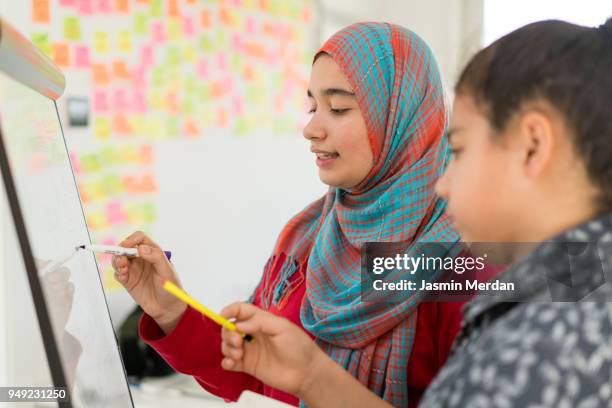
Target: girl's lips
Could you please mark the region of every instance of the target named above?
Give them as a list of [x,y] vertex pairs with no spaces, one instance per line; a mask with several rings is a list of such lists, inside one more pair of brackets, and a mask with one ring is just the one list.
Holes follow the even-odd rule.
[[336,155],[334,156],[329,157],[325,158],[322,158],[317,156],[316,161],[317,166],[321,168],[323,167],[327,167],[333,164],[333,162],[340,156]]

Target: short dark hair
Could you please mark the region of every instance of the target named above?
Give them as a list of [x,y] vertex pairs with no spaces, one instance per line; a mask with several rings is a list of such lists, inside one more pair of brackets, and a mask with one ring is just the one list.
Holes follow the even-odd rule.
[[510,119],[526,103],[543,99],[563,116],[573,136],[573,143],[579,156],[583,159],[590,179],[601,191],[599,206],[602,211],[612,210],[612,17],[598,28],[590,28],[555,20],[537,22],[523,27],[508,34],[477,53],[463,70],[455,87],[457,95],[465,94],[471,96],[477,105],[483,112],[496,132],[504,130]]

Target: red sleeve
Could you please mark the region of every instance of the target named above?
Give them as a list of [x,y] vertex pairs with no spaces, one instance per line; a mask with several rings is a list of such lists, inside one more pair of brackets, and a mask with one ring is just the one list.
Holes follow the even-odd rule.
[[200,385],[208,391],[226,400],[236,401],[244,390],[250,390],[255,392],[262,393],[263,384],[248,374],[226,371],[221,366],[222,355],[221,348],[220,327],[190,307],[189,306],[176,327],[170,334],[166,335],[152,318],[145,313],[141,318],[139,326],[139,333],[143,340],[157,351],[169,365],[179,372],[193,376]]

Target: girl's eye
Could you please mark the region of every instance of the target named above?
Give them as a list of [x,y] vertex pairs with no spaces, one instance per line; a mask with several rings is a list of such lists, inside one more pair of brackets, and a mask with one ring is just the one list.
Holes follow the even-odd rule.
[[338,115],[344,114],[346,112],[351,109],[337,109],[331,108],[330,110],[333,114]]
[[315,113],[316,109],[317,108],[312,108],[306,113],[311,114]]

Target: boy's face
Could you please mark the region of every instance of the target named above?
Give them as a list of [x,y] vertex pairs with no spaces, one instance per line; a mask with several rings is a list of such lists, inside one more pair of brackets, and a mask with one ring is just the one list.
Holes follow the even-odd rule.
[[454,102],[449,133],[449,140],[453,154],[447,169],[436,185],[437,193],[448,201],[448,213],[461,234],[464,242],[512,242],[522,212],[527,210],[520,202],[520,168],[513,159],[504,141],[494,140],[489,122],[470,96],[458,95]]

